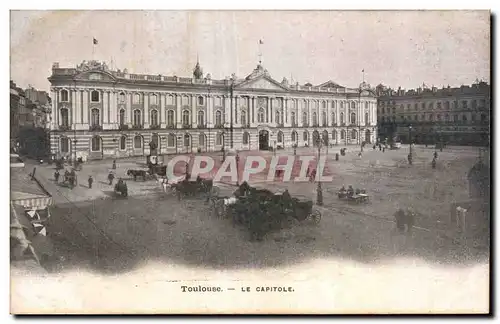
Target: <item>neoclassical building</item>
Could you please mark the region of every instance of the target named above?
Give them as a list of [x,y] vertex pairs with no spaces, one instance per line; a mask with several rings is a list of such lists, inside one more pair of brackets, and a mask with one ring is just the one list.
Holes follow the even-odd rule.
[[327,138],[330,144],[344,145],[375,141],[377,137],[377,101],[374,90],[364,83],[358,88],[347,88],[331,81],[315,86],[308,84],[289,84],[286,78],[279,82],[272,78],[264,67],[259,63],[252,73],[244,78],[231,77],[224,80],[213,80],[209,74],[204,75],[198,62],[191,77],[131,74],[124,70],[110,70],[105,63],[94,61],[84,62],[73,68],[61,68],[58,63],[53,63],[52,74],[48,79],[51,84],[52,106],[50,131],[51,153],[61,156],[91,159],[148,155],[151,141],[156,144],[159,154],[177,154],[194,152],[266,149],[270,147],[283,147],[315,145],[315,138]]

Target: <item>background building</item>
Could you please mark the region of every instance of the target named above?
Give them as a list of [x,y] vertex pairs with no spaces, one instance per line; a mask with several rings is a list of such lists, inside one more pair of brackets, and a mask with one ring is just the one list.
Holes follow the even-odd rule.
[[410,131],[414,142],[430,144],[441,142],[448,144],[463,145],[489,145],[490,123],[490,87],[487,83],[478,81],[470,86],[462,86],[458,88],[444,87],[440,89],[433,87],[429,88],[424,85],[418,89],[406,90],[401,89],[395,90],[379,85],[376,89],[378,96],[378,114],[379,134],[382,139],[398,136],[404,143],[409,141]]
[[10,81],[10,121],[11,133],[10,131],[11,146],[24,155],[35,157],[41,157],[47,154],[48,150],[47,132],[49,123],[48,117],[50,116],[51,102],[47,92],[43,91],[39,91],[31,87],[25,90],[21,89],[12,81]]
[[246,78],[239,78],[234,75],[223,80],[213,80],[209,74],[204,75],[199,63],[195,66],[192,77],[132,74],[127,71],[112,70],[104,63],[94,61],[83,62],[75,68],[62,68],[54,62],[50,78],[52,102],[51,125],[51,151],[58,156],[78,157],[94,159],[109,157],[141,156],[149,154],[149,143],[155,143],[159,154],[168,154],[228,150],[266,149],[270,147],[284,147],[314,145],[316,138],[327,138],[330,144],[360,144],[364,141],[371,142],[377,138],[377,104],[374,89],[363,83],[359,88],[349,89],[331,81],[316,86],[292,84],[285,78],[280,82],[273,79],[260,63]]

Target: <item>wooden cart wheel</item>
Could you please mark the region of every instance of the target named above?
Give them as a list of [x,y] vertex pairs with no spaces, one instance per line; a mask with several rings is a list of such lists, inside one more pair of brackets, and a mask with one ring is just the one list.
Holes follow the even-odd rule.
[[320,211],[315,209],[311,212],[311,213],[309,217],[315,224],[319,224],[322,216]]

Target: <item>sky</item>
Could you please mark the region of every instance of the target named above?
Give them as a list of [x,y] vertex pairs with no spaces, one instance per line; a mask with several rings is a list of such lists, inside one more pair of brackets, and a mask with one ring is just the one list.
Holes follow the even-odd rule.
[[[380,83],[391,87],[414,88],[421,85],[456,86],[473,83],[476,79],[490,81],[490,16],[488,11],[11,11],[10,34],[10,67],[11,79],[23,88],[31,85],[41,90],[48,90],[52,63],[58,61],[61,67],[73,67],[85,60],[102,60],[120,69],[128,68],[129,73],[173,75],[190,77],[198,57],[203,70],[217,80],[235,73],[240,79],[250,74],[257,65],[261,51],[263,65],[274,79],[280,81],[285,77],[301,84],[309,82],[315,85],[331,80],[347,87],[357,87],[363,79],[363,68],[365,81],[374,86]],[[93,46],[93,38],[98,39],[98,45]]]

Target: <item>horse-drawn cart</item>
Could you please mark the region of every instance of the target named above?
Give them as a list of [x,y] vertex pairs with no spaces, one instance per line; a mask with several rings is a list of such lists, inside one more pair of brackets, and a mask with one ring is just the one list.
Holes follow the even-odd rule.
[[232,197],[212,197],[210,209],[210,213],[218,218],[231,219],[234,225],[241,225],[249,230],[253,238],[261,239],[266,233],[289,227],[296,222],[301,223],[305,221],[310,221],[317,225],[321,219],[321,212],[314,208],[312,200],[302,200],[295,198],[291,198],[288,193],[284,194],[275,194],[267,190],[259,190],[254,187],[249,190],[241,190],[244,194],[238,194],[238,189]]

